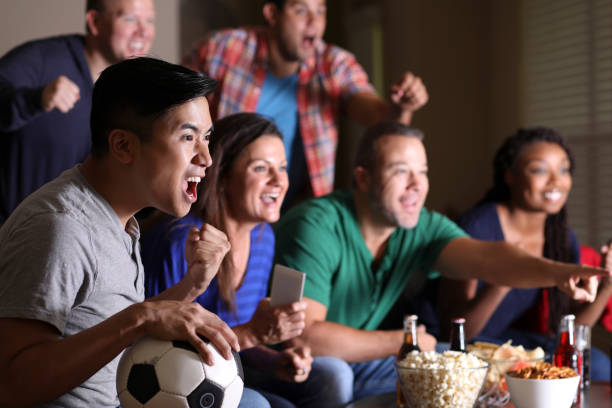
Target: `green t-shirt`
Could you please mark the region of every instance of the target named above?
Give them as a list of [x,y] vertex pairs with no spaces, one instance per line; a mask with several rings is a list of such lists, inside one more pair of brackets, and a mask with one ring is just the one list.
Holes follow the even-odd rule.
[[352,191],[337,191],[324,197],[311,200],[293,209],[282,217],[276,228],[276,262],[307,273],[303,295],[321,303],[328,308],[327,320],[359,329],[372,330],[377,328],[406,286],[413,274],[420,273],[432,278],[439,274],[431,268],[442,249],[452,240],[466,235],[457,225],[441,214],[422,208],[417,226],[412,229],[397,228],[389,238],[387,248],[376,270],[372,269],[373,256],[366,246],[356,221]]

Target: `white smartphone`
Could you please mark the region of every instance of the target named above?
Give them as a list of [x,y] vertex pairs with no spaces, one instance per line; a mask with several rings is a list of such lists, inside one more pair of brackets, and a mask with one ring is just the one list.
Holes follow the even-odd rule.
[[284,305],[303,300],[302,299],[303,290],[305,279],[305,273],[296,270],[282,265],[276,264],[274,268],[270,297],[272,306]]

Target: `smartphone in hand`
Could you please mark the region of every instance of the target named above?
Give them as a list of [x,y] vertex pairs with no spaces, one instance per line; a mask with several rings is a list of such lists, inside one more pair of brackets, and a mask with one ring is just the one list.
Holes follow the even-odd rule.
[[296,270],[282,265],[276,264],[273,273],[273,278],[270,295],[272,306],[284,305],[301,301],[302,297],[305,278],[305,273]]

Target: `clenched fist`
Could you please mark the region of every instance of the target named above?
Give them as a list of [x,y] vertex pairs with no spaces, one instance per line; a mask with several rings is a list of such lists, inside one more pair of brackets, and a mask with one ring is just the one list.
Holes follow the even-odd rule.
[[421,351],[435,351],[435,347],[437,342],[435,337],[426,332],[426,327],[423,325],[419,325],[417,329],[417,333],[418,345]]
[[186,240],[185,255],[188,268],[187,273],[195,288],[205,289],[216,275],[225,256],[231,248],[230,243],[225,233],[208,224],[204,224],[201,229],[193,228],[190,230]]
[[275,373],[276,377],[285,381],[294,382],[303,382],[308,378],[313,360],[309,347],[295,347],[282,350],[277,355],[275,359]]
[[392,102],[403,112],[413,112],[419,109],[427,103],[429,96],[425,86],[420,78],[409,72],[405,72],[391,88],[390,97]]
[[69,112],[80,98],[80,91],[77,85],[72,81],[61,74],[59,77],[45,86],[42,93],[41,102],[43,108],[47,113],[53,109],[58,109],[60,112],[65,113]]

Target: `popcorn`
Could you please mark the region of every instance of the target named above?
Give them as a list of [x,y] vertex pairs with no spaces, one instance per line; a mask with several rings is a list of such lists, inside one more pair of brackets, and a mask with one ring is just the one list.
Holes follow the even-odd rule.
[[426,352],[411,351],[403,360],[398,362],[398,372],[403,390],[407,393],[406,398],[408,405],[421,408],[440,408],[444,407],[461,408],[472,408],[477,397],[487,372],[487,363],[472,355],[454,351],[448,351],[441,354],[432,351]]

